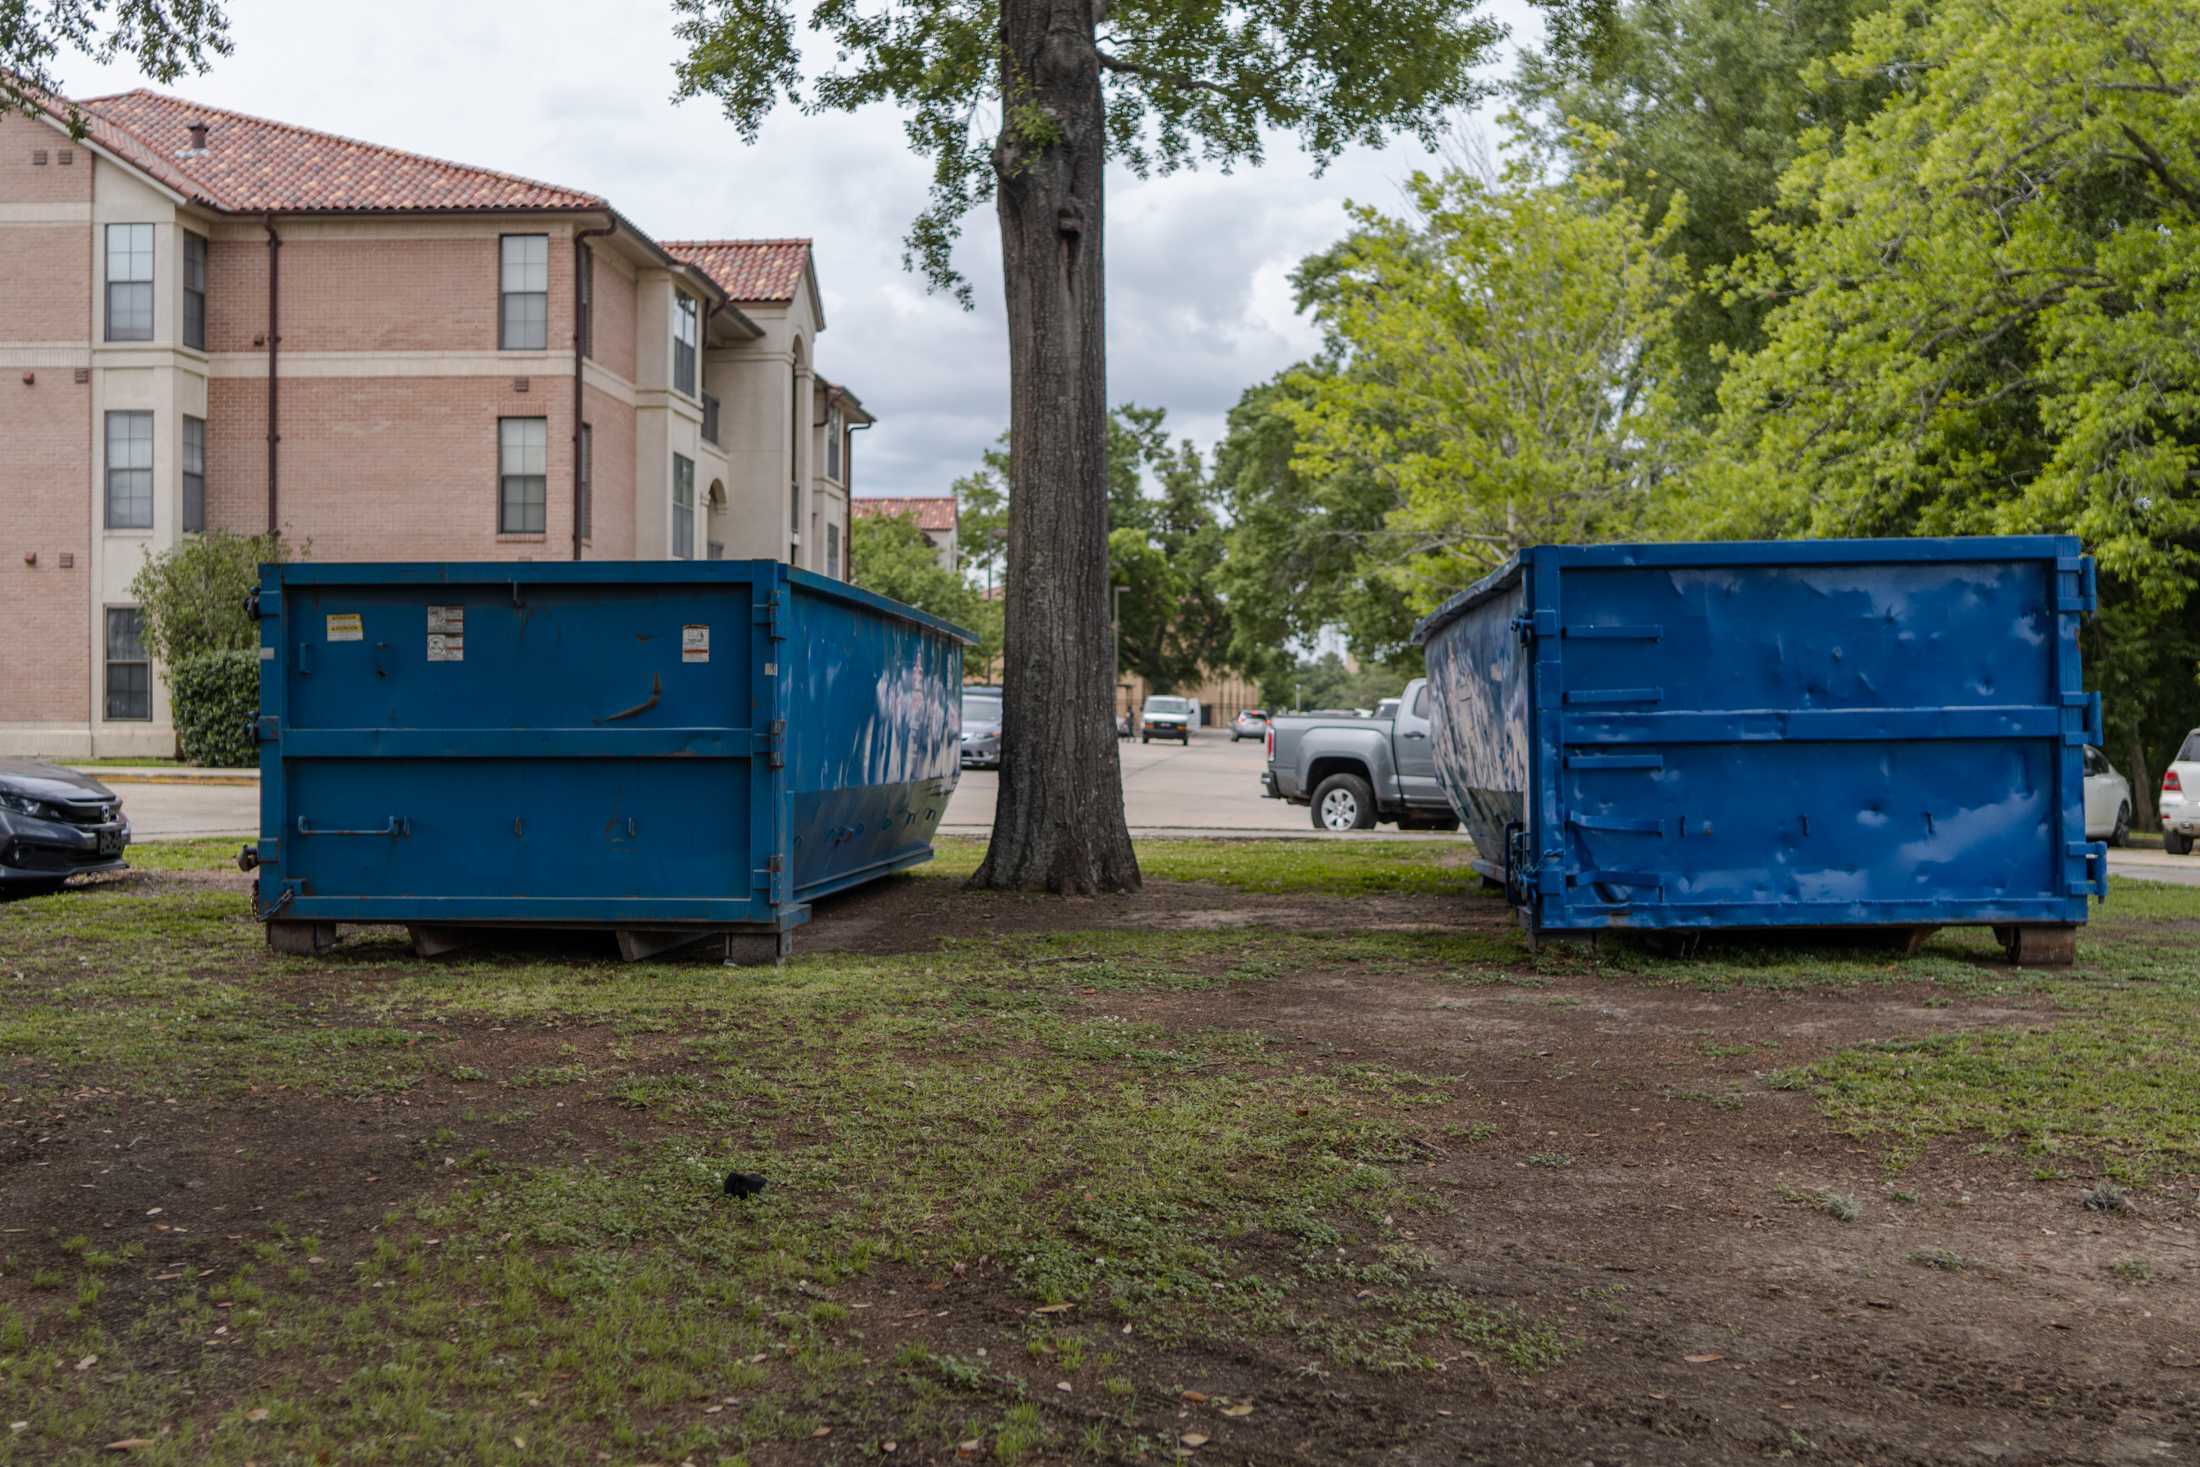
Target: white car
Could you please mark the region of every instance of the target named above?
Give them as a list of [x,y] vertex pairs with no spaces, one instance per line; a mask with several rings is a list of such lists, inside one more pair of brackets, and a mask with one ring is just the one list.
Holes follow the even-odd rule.
[[2163,776],[2159,804],[2166,850],[2172,854],[2187,854],[2192,851],[2196,837],[2200,837],[2200,729],[2194,729],[2188,734],[2173,763]]
[[2132,817],[2132,792],[2128,780],[2112,766],[2100,749],[2088,746],[2084,750],[2084,790],[2086,835],[2088,839],[2102,839],[2112,846],[2120,847],[2126,844]]

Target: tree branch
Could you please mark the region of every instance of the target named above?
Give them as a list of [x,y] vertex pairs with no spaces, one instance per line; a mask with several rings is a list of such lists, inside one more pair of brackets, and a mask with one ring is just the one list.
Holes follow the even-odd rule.
[[1160,85],[1183,90],[1200,90],[1226,97],[1234,96],[1229,88],[1221,84],[1179,72],[1168,71],[1125,60],[1096,47],[1095,53],[1103,69],[1120,74],[1137,76]]

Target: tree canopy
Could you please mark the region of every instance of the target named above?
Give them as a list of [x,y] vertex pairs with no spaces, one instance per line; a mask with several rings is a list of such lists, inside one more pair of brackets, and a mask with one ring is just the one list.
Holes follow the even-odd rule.
[[[0,0],[0,111],[28,109],[37,101],[57,99],[61,88],[51,66],[67,50],[105,64],[127,56],[146,77],[165,85],[187,73],[205,73],[212,57],[231,54],[226,15],[218,0]],[[72,130],[81,136],[87,122],[73,107],[65,108]]]
[[[1401,131],[1434,143],[1450,110],[1471,103],[1481,90],[1473,70],[1501,40],[1503,27],[1475,13],[1474,0],[1388,0],[1378,25],[1355,0],[1088,0],[1105,96],[1108,155],[1140,175],[1192,165],[1260,163],[1276,131],[1289,132],[1320,163],[1352,144],[1379,144]],[[969,288],[950,260],[965,215],[994,196],[1003,145],[1049,143],[1060,125],[1020,84],[1002,85],[1002,12],[1018,0],[748,0],[674,0],[677,36],[689,50],[677,68],[677,96],[713,96],[752,142],[782,99],[810,112],[847,111],[886,101],[903,109],[908,146],[933,164],[931,199],[906,236],[906,265],[969,303]],[[818,35],[833,54],[833,64],[806,78],[801,33]]]

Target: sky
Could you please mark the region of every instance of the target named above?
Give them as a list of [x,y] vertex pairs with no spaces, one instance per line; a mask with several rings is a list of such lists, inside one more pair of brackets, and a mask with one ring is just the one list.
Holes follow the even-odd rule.
[[[996,227],[989,205],[969,217],[955,261],[976,292],[969,313],[901,267],[901,237],[927,198],[928,165],[908,150],[894,109],[808,116],[783,103],[752,148],[708,99],[674,105],[672,15],[662,4],[568,0],[489,6],[457,0],[378,0],[372,5],[226,0],[235,54],[167,89],[192,100],[596,192],[654,238],[812,237],[828,327],[818,342],[818,370],[851,388],[879,418],[858,453],[858,494],[943,494],[1007,425],[1007,361]],[[1289,140],[1278,140],[1263,167],[1227,174],[1205,170],[1143,180],[1111,169],[1107,202],[1110,400],[1166,407],[1171,430],[1211,449],[1238,394],[1313,351],[1316,333],[1294,313],[1288,277],[1298,261],[1343,233],[1346,201],[1394,206],[1404,178],[1430,160],[1412,140],[1348,152],[1320,175]],[[72,97],[95,96],[147,84],[133,69],[69,58],[56,71]],[[1527,0],[1485,0],[1485,11],[1510,27],[1515,42],[1539,32]],[[1488,131],[1492,109],[1460,123]]]

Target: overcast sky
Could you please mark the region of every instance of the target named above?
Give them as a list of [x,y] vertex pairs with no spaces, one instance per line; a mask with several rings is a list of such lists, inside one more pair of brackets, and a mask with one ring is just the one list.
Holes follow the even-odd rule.
[[[976,288],[976,311],[967,313],[900,267],[900,238],[926,198],[927,165],[908,151],[894,111],[806,116],[784,105],[751,148],[709,101],[673,106],[671,14],[659,4],[561,0],[497,6],[425,0],[334,6],[286,0],[227,0],[235,55],[171,90],[195,100],[599,193],[654,237],[807,236],[815,240],[828,327],[818,346],[819,370],[851,387],[880,418],[858,453],[859,494],[943,493],[1007,423],[1006,354],[996,230],[989,207],[969,218],[957,263]],[[1310,352],[1314,334],[1293,314],[1288,275],[1299,259],[1340,235],[1346,199],[1389,205],[1424,154],[1413,143],[1347,154],[1318,179],[1297,149],[1280,145],[1263,168],[1226,175],[1208,170],[1143,181],[1112,171],[1108,202],[1110,400],[1166,406],[1172,429],[1211,447],[1240,391]],[[145,84],[132,70],[76,60],[59,71],[72,96],[97,95]],[[1538,31],[1526,0],[1484,0],[1518,39]]]

